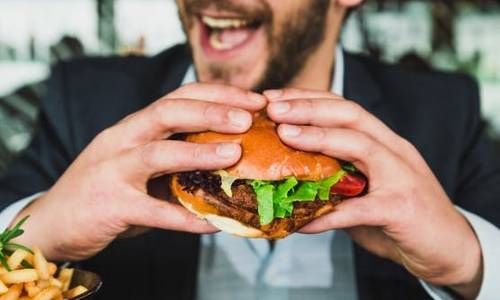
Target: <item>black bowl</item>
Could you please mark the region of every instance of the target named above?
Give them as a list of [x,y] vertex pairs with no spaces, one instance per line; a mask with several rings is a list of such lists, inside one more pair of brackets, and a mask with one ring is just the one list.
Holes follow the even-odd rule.
[[84,299],[88,300],[93,298],[93,297],[98,291],[102,285],[102,281],[99,275],[92,272],[87,271],[78,269],[74,269],[72,280],[70,285],[70,289],[75,287],[79,285],[86,287],[88,291],[78,296],[79,297],[72,298],[72,300],[79,300]]

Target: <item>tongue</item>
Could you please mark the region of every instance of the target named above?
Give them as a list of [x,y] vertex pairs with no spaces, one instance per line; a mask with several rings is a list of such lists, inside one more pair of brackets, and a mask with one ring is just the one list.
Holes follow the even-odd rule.
[[235,47],[241,44],[246,41],[250,34],[250,29],[227,29],[219,32],[214,32],[213,34],[218,43],[217,48],[230,49]]

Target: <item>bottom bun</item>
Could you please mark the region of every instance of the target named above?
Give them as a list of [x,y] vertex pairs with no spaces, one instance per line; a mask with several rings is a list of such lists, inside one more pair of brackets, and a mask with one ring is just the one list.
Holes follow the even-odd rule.
[[267,236],[264,232],[260,230],[246,225],[234,219],[213,214],[209,213],[201,213],[195,209],[192,204],[187,201],[184,201],[181,197],[177,197],[178,201],[188,210],[196,215],[200,218],[206,220],[216,227],[222,231],[238,236],[242,237],[255,238],[264,238]]

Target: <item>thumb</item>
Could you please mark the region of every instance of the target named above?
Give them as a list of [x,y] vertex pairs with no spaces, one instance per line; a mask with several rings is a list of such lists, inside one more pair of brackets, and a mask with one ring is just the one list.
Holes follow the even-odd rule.
[[205,220],[201,219],[181,206],[167,201],[154,198],[147,195],[140,194],[131,205],[124,206],[123,210],[125,218],[125,222],[129,225],[178,231],[182,231],[196,233],[213,233],[219,230]]
[[300,232],[309,233],[315,233],[338,229],[351,228],[361,226],[384,226],[386,219],[384,209],[380,207],[378,199],[368,196],[353,198],[346,200],[335,206],[333,212],[320,217],[314,220],[310,223],[302,228]]

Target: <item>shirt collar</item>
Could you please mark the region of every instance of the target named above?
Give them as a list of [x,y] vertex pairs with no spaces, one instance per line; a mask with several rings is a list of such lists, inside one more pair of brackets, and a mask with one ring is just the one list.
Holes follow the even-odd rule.
[[[334,93],[338,95],[343,96],[344,90],[344,77],[345,73],[344,54],[341,46],[336,47],[335,67],[333,81],[330,90]],[[191,64],[188,69],[182,81],[182,85],[194,82],[196,81],[196,73],[193,65]]]

